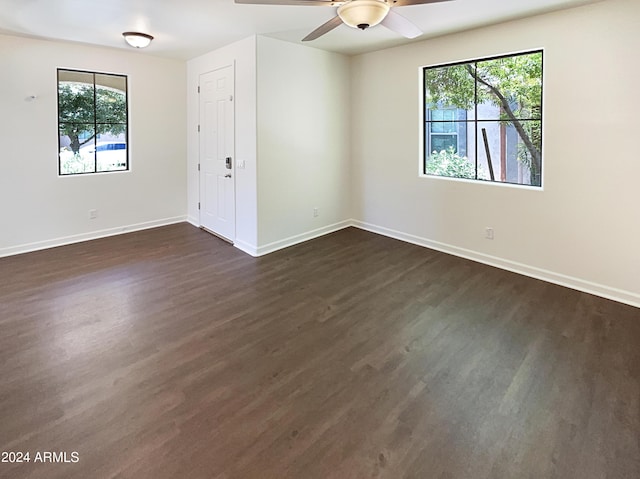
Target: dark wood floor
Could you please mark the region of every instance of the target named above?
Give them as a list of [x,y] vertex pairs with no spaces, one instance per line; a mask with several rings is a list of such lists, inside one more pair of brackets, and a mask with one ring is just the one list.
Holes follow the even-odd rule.
[[[179,224],[0,260],[0,451],[30,451],[31,463],[0,463],[1,478],[212,478],[216,479],[469,478],[640,478],[640,309],[634,308],[355,229],[348,229],[256,259],[189,225]],[[78,453],[78,463],[33,463],[34,454],[45,451]]]

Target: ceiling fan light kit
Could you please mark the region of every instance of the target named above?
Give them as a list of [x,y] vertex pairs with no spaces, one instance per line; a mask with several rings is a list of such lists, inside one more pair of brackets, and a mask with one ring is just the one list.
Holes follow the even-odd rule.
[[389,5],[381,0],[354,0],[349,2],[345,3],[338,7],[337,12],[338,15],[346,25],[354,28],[358,28],[363,30],[369,27],[373,27],[381,22],[389,12]]
[[366,29],[380,24],[392,31],[410,39],[419,37],[423,32],[409,20],[394,11],[396,7],[447,2],[453,0],[233,0],[238,4],[277,5],[300,5],[333,7],[337,6],[336,15],[303,38],[302,42],[315,40],[343,24],[353,28]]
[[145,48],[150,44],[154,37],[150,35],[144,33],[136,32],[125,32],[122,34],[127,44],[135,48]]

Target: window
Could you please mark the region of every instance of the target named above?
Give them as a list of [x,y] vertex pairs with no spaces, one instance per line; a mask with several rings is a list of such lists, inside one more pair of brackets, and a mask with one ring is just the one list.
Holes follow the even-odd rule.
[[424,154],[423,173],[429,175],[536,186],[541,186],[542,170],[542,50],[519,54],[423,68],[424,114]]
[[427,132],[428,137],[429,151],[440,151],[452,149],[462,155],[466,155],[466,111],[461,109],[447,108],[433,108],[428,110],[429,122],[430,127]]
[[68,175],[127,170],[129,166],[127,145],[128,139],[127,76],[121,75],[58,69],[58,119],[59,141],[59,175]]

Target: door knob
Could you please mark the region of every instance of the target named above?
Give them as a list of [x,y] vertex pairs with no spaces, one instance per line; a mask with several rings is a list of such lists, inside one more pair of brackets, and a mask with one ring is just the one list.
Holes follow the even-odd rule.
[[231,174],[227,174],[226,173],[225,178],[230,178],[233,176]]

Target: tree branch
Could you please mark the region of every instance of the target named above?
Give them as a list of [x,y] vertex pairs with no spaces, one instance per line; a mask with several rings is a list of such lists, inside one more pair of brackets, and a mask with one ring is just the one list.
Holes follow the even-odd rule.
[[533,143],[527,134],[521,122],[516,117],[508,101],[500,91],[487,81],[478,75],[474,69],[469,64],[465,65],[468,72],[475,80],[484,85],[498,98],[505,112],[516,129],[525,146],[531,155],[536,174],[541,171],[541,157],[540,152]]
[[81,147],[93,140],[95,136],[95,134],[93,135],[83,142],[78,144]]

